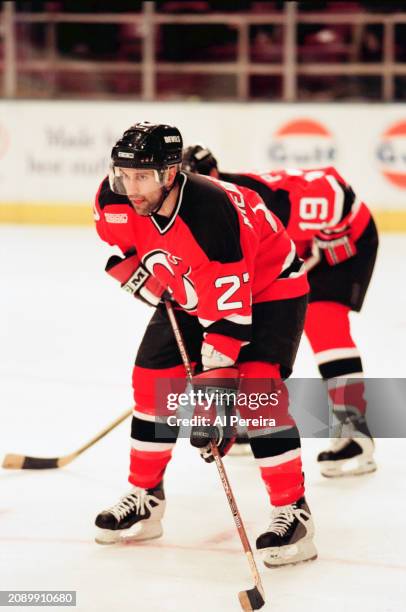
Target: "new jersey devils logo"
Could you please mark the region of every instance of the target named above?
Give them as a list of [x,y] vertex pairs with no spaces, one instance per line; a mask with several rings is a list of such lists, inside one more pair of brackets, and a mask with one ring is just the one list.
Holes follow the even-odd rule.
[[189,276],[191,270],[190,266],[185,265],[182,259],[163,250],[153,250],[143,256],[143,262],[148,271],[159,279],[172,293],[174,298],[182,308],[188,311],[196,311],[198,300],[194,286]]

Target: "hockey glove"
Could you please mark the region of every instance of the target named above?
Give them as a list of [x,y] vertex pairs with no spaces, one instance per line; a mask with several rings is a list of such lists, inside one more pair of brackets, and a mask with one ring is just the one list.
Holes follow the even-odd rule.
[[193,377],[193,388],[195,393],[201,392],[203,403],[196,412],[201,417],[205,419],[208,424],[198,425],[191,428],[190,442],[194,447],[198,448],[201,456],[207,463],[214,462],[214,457],[211,450],[210,442],[216,444],[221,457],[225,455],[234,443],[236,436],[236,427],[231,418],[235,413],[235,398],[238,388],[238,370],[234,367],[225,367],[208,370]]
[[351,231],[349,225],[339,230],[331,229],[326,229],[319,232],[314,239],[318,247],[322,250],[329,265],[333,266],[347,260],[355,255],[357,251],[356,246],[350,235]]
[[135,253],[122,258],[116,255],[111,256],[106,265],[105,271],[121,283],[123,289],[149,305],[153,306],[157,306],[165,292],[165,288],[146,268]]

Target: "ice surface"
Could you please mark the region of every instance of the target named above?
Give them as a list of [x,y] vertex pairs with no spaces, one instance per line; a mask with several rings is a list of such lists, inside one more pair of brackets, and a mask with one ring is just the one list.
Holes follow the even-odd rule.
[[[237,592],[254,586],[215,467],[204,464],[184,439],[179,442],[166,477],[167,508],[163,538],[149,543],[108,547],[94,544],[93,522],[97,512],[114,503],[127,489],[129,420],[66,468],[42,472],[0,471],[0,590],[23,589],[77,590],[77,610],[108,612],[198,612],[239,610]],[[116,283],[105,275],[104,267],[109,251],[90,229],[43,228],[4,226],[0,228],[0,456],[9,451],[50,457],[73,451],[131,405],[130,379],[133,359],[151,311],[118,290]],[[406,511],[404,440],[378,440],[376,455],[379,470],[374,474],[353,479],[327,480],[320,476],[314,458],[324,441],[302,440],[308,500],[315,518],[319,558],[316,562],[268,571],[257,558],[267,596],[266,608],[278,612],[400,612],[406,609],[405,519]],[[362,314],[353,316],[353,332],[362,353],[366,375],[373,377],[405,377],[406,293],[404,278],[406,236],[383,236],[377,267]],[[268,501],[252,458],[227,458],[226,465],[252,542],[268,523]],[[318,376],[308,344],[302,343],[295,370],[295,376]]]

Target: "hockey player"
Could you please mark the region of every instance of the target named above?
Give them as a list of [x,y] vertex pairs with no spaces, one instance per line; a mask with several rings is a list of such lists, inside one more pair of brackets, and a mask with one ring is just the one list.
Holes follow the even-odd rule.
[[363,371],[360,354],[350,332],[349,312],[361,310],[374,267],[378,245],[378,237],[375,223],[366,205],[357,198],[351,187],[333,167],[320,168],[309,170],[291,169],[264,173],[248,172],[230,174],[219,171],[217,161],[209,149],[202,145],[194,145],[184,150],[183,169],[210,176],[255,190],[262,198],[268,209],[278,216],[296,245],[298,254],[306,260],[310,287],[309,305],[306,316],[305,331],[314,353],[321,376],[326,379],[333,416],[338,422],[336,429],[340,436],[331,440],[331,448],[318,456],[322,474],[328,477],[363,474],[374,471],[377,467],[373,458],[374,443],[365,420],[366,403],[364,398]]
[[[134,406],[131,434],[132,441],[129,481],[134,487],[114,505],[97,516],[98,543],[113,543],[128,535],[137,540],[159,537],[162,533],[161,521],[165,506],[163,477],[177,438],[177,429],[159,438],[156,416],[163,414],[155,384],[162,379],[185,384],[185,371],[162,299],[172,299],[189,354],[195,366],[194,384],[201,388],[210,379],[235,382],[237,375],[247,387],[253,379],[261,379],[261,385],[268,390],[274,388],[275,381],[290,374],[303,327],[307,301],[308,285],[303,263],[296,255],[295,247],[281,224],[266,208],[260,197],[254,192],[180,171],[182,156],[182,139],[177,127],[144,122],[131,126],[113,148],[110,172],[100,185],[95,202],[96,227],[101,239],[120,248],[124,257],[110,257],[106,270],[120,282],[123,288],[156,308],[137,353],[133,374]],[[274,433],[270,427],[252,427],[250,442],[273,507],[271,525],[257,540],[257,548],[264,552],[264,562],[270,567],[317,558],[313,539],[313,521],[305,499],[299,433],[286,409],[285,421]],[[217,429],[219,453],[224,454],[229,443]],[[205,461],[212,461],[208,443],[200,451]],[[190,438],[194,445],[201,446],[201,440]],[[244,418],[252,415],[240,408]]]

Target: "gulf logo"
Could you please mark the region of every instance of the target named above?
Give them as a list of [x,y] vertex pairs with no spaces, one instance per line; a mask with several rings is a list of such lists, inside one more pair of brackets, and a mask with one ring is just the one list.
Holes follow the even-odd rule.
[[393,124],[382,133],[381,141],[377,149],[377,158],[379,163],[379,167],[382,174],[391,184],[401,189],[406,189],[406,120],[402,120]]
[[274,134],[270,145],[268,149],[268,156],[273,166],[278,167],[310,167],[322,165],[330,165],[336,161],[337,153],[337,148],[332,134],[321,122],[308,118],[298,118],[285,123],[278,128]]

